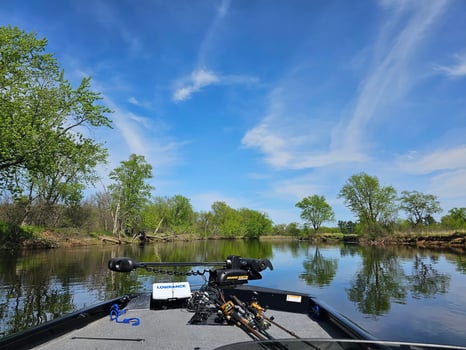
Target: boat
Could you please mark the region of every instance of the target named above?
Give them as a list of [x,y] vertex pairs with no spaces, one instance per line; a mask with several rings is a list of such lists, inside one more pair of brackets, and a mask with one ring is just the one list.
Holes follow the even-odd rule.
[[[192,275],[204,276],[205,282],[199,289],[192,290],[189,282],[154,282],[151,291],[121,296],[66,315],[25,331],[0,339],[0,349],[121,349],[219,349],[223,350],[246,349],[311,349],[316,350],[399,349],[403,350],[440,349],[466,350],[466,347],[447,345],[381,341],[324,302],[304,293],[249,285],[248,281],[262,279],[261,272],[267,269],[274,270],[271,261],[267,259],[245,258],[231,254],[222,262],[139,262],[127,257],[112,258],[108,262],[109,269],[118,273],[129,273],[141,269],[157,273],[161,272],[187,276]],[[185,267],[182,272],[177,271],[178,267]],[[186,266],[193,269],[186,272]],[[169,272],[166,268],[176,269]]]

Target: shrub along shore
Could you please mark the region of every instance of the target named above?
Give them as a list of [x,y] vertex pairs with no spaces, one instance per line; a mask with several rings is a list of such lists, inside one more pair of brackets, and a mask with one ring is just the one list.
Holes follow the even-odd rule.
[[[118,238],[110,234],[91,234],[78,230],[56,231],[35,229],[31,231],[27,231],[22,235],[22,239],[11,241],[3,234],[0,249],[47,249],[84,246],[118,244],[139,244],[143,243],[150,244],[157,242],[162,242],[227,239],[219,236],[202,237],[194,234],[166,234],[135,236],[131,237],[125,236]],[[397,233],[375,239],[370,239],[356,234],[326,233],[319,233],[306,237],[297,237],[281,235],[266,235],[258,238],[263,241],[276,240],[293,240],[310,241],[314,243],[348,243],[364,245],[407,246],[426,248],[458,248],[466,251],[466,232],[450,231],[426,232]],[[240,237],[230,239],[246,239]]]

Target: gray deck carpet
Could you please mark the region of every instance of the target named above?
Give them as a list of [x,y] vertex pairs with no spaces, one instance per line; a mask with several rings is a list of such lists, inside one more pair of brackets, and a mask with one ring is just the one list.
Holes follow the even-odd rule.
[[[226,344],[251,340],[245,332],[236,326],[226,325],[193,325],[187,324],[193,314],[183,309],[177,309],[156,311],[145,309],[136,309],[127,311],[123,318],[137,317],[141,320],[140,325],[136,326],[112,321],[108,318],[101,319],[81,329],[76,330],[50,342],[39,346],[38,349],[104,350],[127,349],[182,349],[193,350],[214,349]],[[301,338],[330,338],[329,334],[318,324],[305,315],[288,313],[279,311],[269,310],[265,313],[268,318],[273,316],[275,322],[292,331]],[[269,334],[276,338],[291,338],[291,336],[273,324],[269,329]]]

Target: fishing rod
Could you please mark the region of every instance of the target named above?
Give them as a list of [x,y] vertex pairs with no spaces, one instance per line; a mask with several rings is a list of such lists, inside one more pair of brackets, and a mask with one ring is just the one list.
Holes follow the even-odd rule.
[[[259,323],[255,323],[260,327],[258,327],[264,335],[266,335],[269,339],[274,340],[265,329],[269,328],[266,324],[264,328],[264,323],[260,321],[264,320],[269,323],[269,326],[274,325],[292,336],[297,339],[302,339],[294,332],[286,328],[273,320],[273,318],[270,318],[264,315],[264,309],[258,304],[254,301],[249,305],[242,301],[234,295],[230,295],[230,299],[231,299],[242,308],[245,312],[253,315],[256,320],[259,320]],[[313,344],[305,340],[303,340],[303,343],[314,349],[321,350]],[[277,346],[277,344],[274,345]]]
[[240,300],[234,295],[231,295],[230,298],[234,300],[234,302],[240,306],[247,312],[251,313],[256,319],[260,320],[262,319],[276,326],[292,336],[298,339],[300,339],[300,338],[297,334],[281,325],[273,320],[272,318],[268,318],[268,317],[264,315],[263,311],[264,311],[262,307],[255,303],[255,305],[248,305]]
[[226,303],[220,307],[225,316],[227,320],[232,322],[244,330],[248,333],[252,334],[259,340],[265,340],[267,339],[264,335],[260,333],[249,324],[248,320],[244,318],[236,311],[233,303]]
[[230,300],[226,302],[225,301],[222,294],[221,298],[224,303],[220,303],[220,300],[217,300],[216,303],[224,318],[228,322],[235,325],[241,329],[253,339],[260,341],[259,344],[262,348],[266,349],[287,350],[288,348],[279,343],[273,342],[269,343],[269,341],[273,341],[277,340],[269,334],[263,330],[257,330],[255,326],[246,318],[241,316],[237,309],[235,304]]
[[[273,271],[273,266],[269,259],[263,259],[243,258],[239,256],[229,255],[224,262],[140,262],[128,257],[119,257],[113,258],[108,261],[108,266],[110,270],[117,272],[123,272],[127,273],[140,268],[155,272],[155,268],[164,267],[207,266],[219,267],[217,269],[204,271],[209,272],[209,280],[206,288],[217,291],[215,299],[208,295],[206,297],[212,301],[226,321],[239,327],[254,339],[260,341],[274,341],[275,339],[265,331],[265,327],[258,327],[250,320],[241,315],[232,300],[226,301],[224,297],[222,287],[247,283],[249,280],[262,279],[260,272],[268,268]],[[274,342],[261,345],[265,348],[283,350],[283,345]],[[241,306],[247,305],[235,297],[235,302]],[[255,315],[250,310],[249,314]]]

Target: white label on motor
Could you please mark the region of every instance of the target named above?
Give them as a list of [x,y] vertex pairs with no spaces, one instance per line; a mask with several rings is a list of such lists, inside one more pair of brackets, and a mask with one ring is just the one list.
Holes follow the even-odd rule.
[[187,298],[191,297],[191,291],[189,282],[171,282],[169,283],[153,283],[153,289],[152,298],[155,300],[163,300],[172,299]]

